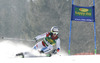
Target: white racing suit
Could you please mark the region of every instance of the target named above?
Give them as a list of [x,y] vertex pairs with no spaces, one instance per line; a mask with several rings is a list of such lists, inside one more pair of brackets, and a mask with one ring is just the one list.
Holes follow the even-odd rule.
[[52,49],[53,51],[53,46],[56,45],[57,52],[59,52],[60,48],[60,40],[58,36],[54,37],[53,37],[52,33],[48,32],[45,33],[41,35],[36,36],[35,38],[38,40],[44,38],[44,39],[36,44],[33,48],[33,49],[41,51],[43,51],[43,53],[47,53],[51,51]]

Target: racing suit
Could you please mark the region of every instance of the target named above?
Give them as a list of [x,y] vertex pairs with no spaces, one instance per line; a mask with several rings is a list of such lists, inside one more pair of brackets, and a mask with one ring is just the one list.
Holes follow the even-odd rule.
[[37,43],[33,48],[33,49],[41,51],[44,53],[47,53],[51,51],[51,49],[52,51],[54,47],[52,46],[56,45],[57,52],[59,52],[60,48],[60,40],[57,34],[55,38],[51,32],[47,32],[41,35],[36,36],[36,37],[34,38],[38,40],[43,38],[43,40]]

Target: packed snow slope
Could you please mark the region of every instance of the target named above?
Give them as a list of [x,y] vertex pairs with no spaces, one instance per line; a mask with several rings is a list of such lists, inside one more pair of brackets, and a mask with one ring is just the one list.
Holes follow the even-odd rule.
[[[0,54],[0,58],[15,58],[15,56],[17,53],[24,52],[29,52],[32,56],[32,54],[38,56],[42,55],[43,56],[45,55],[41,54],[37,51],[32,49],[33,48],[26,45],[22,44],[24,43],[19,43],[16,41],[4,40],[5,41],[1,41],[0,44],[0,52],[1,50]],[[62,56],[59,54],[63,54],[64,57],[64,53],[65,52],[61,53],[54,56]],[[28,55],[27,58],[29,58]],[[67,55],[67,54],[66,53],[66,55]]]
[[3,59],[1,60],[0,61],[0,63],[2,62],[3,63],[88,63],[93,62],[91,63],[98,62],[100,61],[100,59],[99,61],[100,55],[83,55],[85,56],[79,55],[75,55],[71,56],[73,55],[68,56],[66,53],[66,55],[63,53],[59,53],[62,55],[55,55],[51,57],[41,57],[27,58],[16,58],[15,55],[17,53],[31,50],[31,47],[26,46],[22,44],[16,44],[11,41],[5,40],[7,41],[4,41],[0,42],[0,59]]
[[26,49],[26,51],[30,49],[30,48],[24,45],[20,44],[16,44],[8,40],[0,42],[0,52],[1,50],[0,54],[0,58],[13,58],[14,57],[16,53],[23,51],[25,51]]

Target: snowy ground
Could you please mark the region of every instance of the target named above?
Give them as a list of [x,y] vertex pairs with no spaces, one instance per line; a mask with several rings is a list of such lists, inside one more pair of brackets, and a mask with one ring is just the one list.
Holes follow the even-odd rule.
[[0,60],[1,58],[0,63],[91,63],[89,62],[94,63],[100,63],[100,59],[99,61],[100,55],[83,55],[85,56],[80,55],[78,56],[79,55],[73,56],[69,56],[62,53],[61,52],[61,56],[57,55],[50,57],[44,57],[30,58],[15,58],[15,54],[21,52],[27,51],[31,50],[31,48],[27,46],[20,44],[15,44],[10,41],[7,40],[5,41],[0,42]]

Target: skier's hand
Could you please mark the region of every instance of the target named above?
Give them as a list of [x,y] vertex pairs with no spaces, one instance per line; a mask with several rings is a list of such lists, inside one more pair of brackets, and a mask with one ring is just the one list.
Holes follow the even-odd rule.
[[57,49],[55,49],[51,52],[54,54],[57,54]]
[[54,54],[57,54],[57,51],[58,53],[60,49],[58,48],[59,49],[55,49],[51,52]]
[[32,39],[36,42],[37,42],[37,39],[35,38]]

